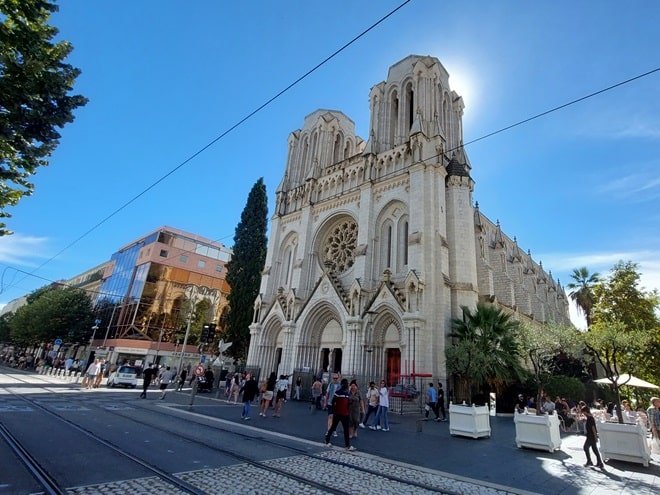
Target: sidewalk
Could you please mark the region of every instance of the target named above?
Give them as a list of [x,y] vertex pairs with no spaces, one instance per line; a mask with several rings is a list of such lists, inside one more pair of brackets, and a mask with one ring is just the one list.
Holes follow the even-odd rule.
[[[387,432],[360,429],[352,444],[361,452],[440,471],[454,475],[544,494],[660,494],[660,459],[656,456],[648,468],[636,464],[613,461],[608,462],[604,471],[583,467],[585,457],[582,448],[585,436],[562,433],[562,446],[560,451],[552,453],[528,449],[518,449],[514,444],[515,430],[512,418],[491,417],[492,438],[479,440],[449,436],[449,423],[430,421],[422,423],[422,432],[417,432],[417,422],[422,416],[402,416],[389,414],[391,431]],[[195,399],[194,412],[321,443],[326,429],[327,414],[322,411],[310,411],[308,403],[289,401],[284,406],[281,418],[273,418],[271,409],[267,418],[259,417],[257,408],[253,407],[252,420],[244,421],[240,419],[242,404],[234,405],[204,394]],[[189,393],[168,394],[169,402],[188,403]],[[338,437],[331,440],[335,446],[343,446],[343,436],[341,432]]]

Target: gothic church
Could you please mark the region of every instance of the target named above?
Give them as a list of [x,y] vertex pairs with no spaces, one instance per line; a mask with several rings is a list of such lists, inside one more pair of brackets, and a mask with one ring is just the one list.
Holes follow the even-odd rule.
[[428,374],[444,381],[447,377],[444,354],[451,330],[451,320],[462,316],[461,306],[474,307],[479,300],[494,302],[525,322],[541,325],[548,322],[568,323],[568,302],[562,287],[512,239],[480,212],[472,199],[471,163],[462,147],[463,99],[449,88],[449,74],[436,57],[411,55],[389,68],[387,80],[372,87],[370,94],[370,132],[366,142],[355,134],[354,123],[341,111],[320,109],[305,117],[303,128],[290,134],[286,170],[276,193],[276,211],[273,215],[266,263],[255,308],[247,366],[260,368],[263,373],[291,374],[293,370],[334,371],[372,377],[385,377],[391,385],[413,374]]

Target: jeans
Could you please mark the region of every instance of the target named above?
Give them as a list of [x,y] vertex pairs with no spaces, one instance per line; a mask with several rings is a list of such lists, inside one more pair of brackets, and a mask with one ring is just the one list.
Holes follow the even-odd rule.
[[250,416],[251,408],[251,401],[245,401],[244,400],[243,405],[242,417],[248,417]]
[[588,463],[591,463],[591,459],[589,449],[591,448],[595,455],[598,466],[602,464],[602,462],[597,446],[597,439],[591,436],[587,436],[583,448],[585,452]]
[[350,447],[349,430],[349,417],[336,414],[334,413],[331,427],[326,434],[325,438],[325,442],[329,443],[331,435],[335,432],[339,423],[341,423],[343,428],[345,445],[346,447]]
[[376,406],[368,405],[368,409],[366,414],[363,419],[362,424],[368,425],[367,424],[368,420],[373,412],[376,417],[377,413],[378,406]]
[[376,415],[374,422],[374,425],[379,425],[382,417],[383,424],[382,427],[384,429],[389,429],[388,414],[388,407],[383,406],[379,406]]

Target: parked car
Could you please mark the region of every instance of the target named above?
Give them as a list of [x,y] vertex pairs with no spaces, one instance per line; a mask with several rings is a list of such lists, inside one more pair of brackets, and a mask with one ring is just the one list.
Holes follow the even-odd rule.
[[137,378],[138,372],[137,368],[130,366],[123,365],[113,372],[112,372],[108,378],[107,385],[109,387],[123,386],[133,388],[137,387]]

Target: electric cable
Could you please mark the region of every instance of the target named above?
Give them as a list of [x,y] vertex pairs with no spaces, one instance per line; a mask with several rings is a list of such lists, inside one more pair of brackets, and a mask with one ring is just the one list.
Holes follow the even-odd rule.
[[[201,148],[196,151],[133,197],[118,207],[60,250],[54,255],[35,268],[30,274],[35,273],[86,237],[98,228],[176,172],[212,146],[279,98],[338,55],[412,1],[406,0],[397,6],[325,58],[266,101],[248,113]],[[24,276],[18,283],[25,279]]]

